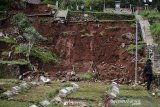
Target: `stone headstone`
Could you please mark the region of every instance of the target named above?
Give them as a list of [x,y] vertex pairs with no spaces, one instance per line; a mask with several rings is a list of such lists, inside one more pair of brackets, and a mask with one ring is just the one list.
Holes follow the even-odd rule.
[[69,91],[65,89],[61,89],[59,92],[59,95],[62,97],[66,97],[69,93]]
[[112,92],[117,95],[119,94],[119,89],[118,88],[114,86],[112,89]]
[[64,88],[70,92],[74,90],[76,88],[70,87],[69,87]]

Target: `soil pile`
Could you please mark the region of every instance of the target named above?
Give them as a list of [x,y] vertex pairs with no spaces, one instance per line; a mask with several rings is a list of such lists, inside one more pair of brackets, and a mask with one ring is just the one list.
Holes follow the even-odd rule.
[[[72,66],[74,65],[76,74],[77,73],[82,73],[96,69],[101,75],[101,79],[105,80],[118,79],[122,82],[126,82],[124,83],[131,82],[134,78],[134,55],[130,55],[126,50],[127,46],[135,41],[133,40],[129,40],[124,38],[122,35],[126,33],[135,33],[135,28],[131,27],[131,24],[127,22],[117,22],[95,23],[72,23],[64,25],[62,24],[40,24],[37,20],[36,22],[35,20],[34,25],[39,32],[43,35],[48,37],[49,38],[49,42],[41,44],[47,46],[54,52],[56,52],[59,57],[59,63],[55,65],[47,64],[43,68],[50,73],[51,77],[56,77],[56,72],[60,71],[63,72],[67,72],[72,71]],[[140,69],[138,74],[142,74],[142,70],[141,67],[139,67]]]

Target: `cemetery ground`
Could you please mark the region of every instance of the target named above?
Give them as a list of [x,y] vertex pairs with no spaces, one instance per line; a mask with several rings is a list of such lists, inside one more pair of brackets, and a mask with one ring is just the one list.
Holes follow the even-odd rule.
[[[27,89],[21,90],[21,92],[10,99],[8,100],[0,99],[0,107],[28,107],[33,104],[37,104],[41,101],[45,99],[49,100],[50,101],[54,99],[58,93],[60,89],[69,85],[69,82],[64,83],[56,82],[58,81],[53,81],[49,84],[43,84],[36,87],[30,88],[32,89]],[[102,107],[103,101],[104,103],[104,98],[110,91],[111,86],[110,85],[108,82],[89,82],[85,81],[87,82],[76,82],[76,84],[78,84],[80,88],[67,96],[62,98],[63,101],[70,101],[68,100],[75,101],[82,101],[86,103],[87,105],[87,107]],[[154,96],[143,87],[142,86],[138,86],[134,87],[126,85],[119,85],[120,90],[120,94],[117,96],[117,100],[126,101],[126,100],[131,101],[139,101],[140,103],[136,105],[136,103],[125,103],[123,102],[115,104],[115,107],[159,107],[158,103],[159,99],[155,96]],[[19,83],[23,82],[15,79],[2,79],[0,80],[1,88],[1,93],[7,90],[16,85],[21,84]],[[54,102],[52,102],[51,105],[47,106],[48,107],[63,107],[63,103],[58,104]]]
[[[36,48],[33,48],[33,53],[37,50],[40,54],[41,49],[47,49],[49,53],[56,54],[59,60],[55,63],[45,63],[43,62],[46,57],[44,57],[36,54],[31,54],[30,59],[31,63],[37,67],[38,71],[44,71],[47,77],[51,78],[53,81],[49,84],[41,84],[35,87],[28,89],[24,89],[22,88],[18,94],[16,94],[8,100],[0,98],[0,107],[28,107],[33,104],[39,104],[43,100],[47,99],[52,102],[48,107],[63,107],[63,101],[75,101],[86,103],[88,107],[102,107],[103,103],[107,101],[104,99],[111,90],[111,87],[109,82],[104,81],[109,80],[117,79],[119,84],[127,84],[125,85],[119,85],[120,93],[117,97],[118,102],[113,106],[120,107],[156,107],[160,106],[158,103],[159,100],[156,95],[152,96],[152,92],[148,92],[145,88],[141,86],[133,87],[131,85],[134,81],[135,57],[134,53],[135,49],[135,34],[136,28],[135,22],[134,15],[120,15],[103,13],[81,14],[81,12],[73,12],[69,16],[70,23],[54,23],[53,17],[49,16],[36,17],[32,16],[28,17],[31,23],[31,26],[35,28],[35,31],[46,38],[47,40],[36,44]],[[12,61],[16,61],[21,58],[26,59],[23,53],[19,54],[16,53],[16,47],[14,50],[13,45],[25,44],[25,40],[21,31],[17,26],[13,26],[9,19],[0,30],[3,35],[9,35],[9,39],[17,39],[13,42],[9,42],[2,38],[0,42],[1,47],[0,50],[0,58],[7,62],[6,60]],[[90,82],[86,77],[79,82],[74,82],[79,85],[79,89],[76,90],[65,97],[61,98],[64,100],[59,104],[53,100],[58,96],[59,90],[70,85],[69,82],[60,83],[55,80],[63,80],[67,81],[71,79],[67,77],[67,73],[71,73],[71,71],[76,71],[75,76],[84,75],[90,71],[97,71],[100,73],[100,77],[101,82]],[[143,82],[143,76],[142,78],[143,67],[145,60],[145,44],[142,39],[141,34],[139,34],[138,55],[139,60],[138,65],[138,79],[141,85]],[[4,92],[19,84],[24,82],[14,79],[0,79],[0,95]],[[13,77],[10,75],[14,70],[11,69],[9,73],[7,72],[7,76]],[[13,53],[10,58],[10,52]],[[133,101],[138,101],[138,103],[134,103]],[[31,9],[34,14],[36,12]],[[6,72],[2,70],[4,74]],[[59,75],[59,73],[63,75]]]

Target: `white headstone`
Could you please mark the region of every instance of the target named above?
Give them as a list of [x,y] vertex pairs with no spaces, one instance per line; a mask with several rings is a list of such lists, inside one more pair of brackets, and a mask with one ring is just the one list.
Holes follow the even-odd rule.
[[62,97],[66,97],[69,93],[68,90],[64,89],[62,89],[59,91],[59,95]]

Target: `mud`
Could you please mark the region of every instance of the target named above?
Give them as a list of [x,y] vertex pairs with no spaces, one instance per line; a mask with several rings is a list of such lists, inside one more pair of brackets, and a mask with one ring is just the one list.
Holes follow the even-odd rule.
[[[40,24],[37,19],[33,24],[40,34],[41,34],[49,38],[49,41],[40,45],[47,46],[59,56],[59,60],[58,64],[48,64],[44,65],[44,70],[49,72],[50,75],[52,79],[56,78],[56,72],[60,71],[65,72],[72,71],[72,66],[74,65],[76,74],[77,73],[84,73],[90,70],[91,72],[94,68],[95,69],[101,74],[101,79],[104,80],[118,79],[122,81],[128,82],[130,81],[131,82],[134,78],[134,63],[135,65],[134,59],[134,55],[130,55],[126,50],[127,46],[132,43],[133,43],[133,41],[122,38],[122,34],[127,33],[135,33],[135,28],[131,27],[131,24],[126,22],[116,22],[94,23],[70,23],[65,25],[52,23],[44,24]],[[123,49],[121,46],[122,42],[123,44],[124,42],[125,46]],[[140,70],[138,74],[141,74],[142,70]]]

